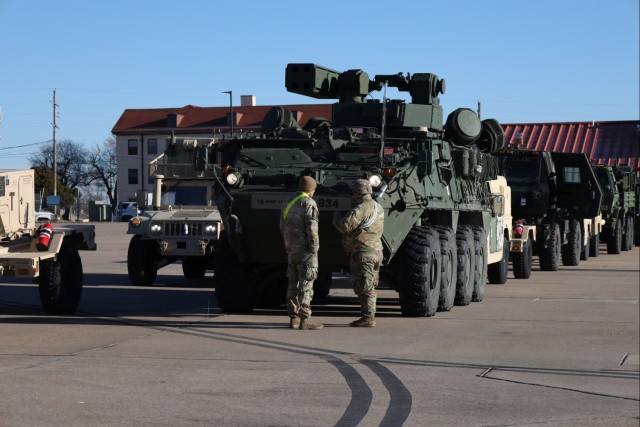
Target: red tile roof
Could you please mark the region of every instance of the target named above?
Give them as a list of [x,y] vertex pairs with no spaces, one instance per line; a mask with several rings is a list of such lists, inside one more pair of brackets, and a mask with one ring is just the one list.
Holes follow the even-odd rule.
[[[501,124],[505,131],[505,142],[511,145],[523,145],[528,149],[568,152],[585,152],[592,161],[601,164],[627,164],[640,171],[640,121],[609,121],[605,122],[568,122],[546,123]],[[188,105],[180,108],[146,109],[126,109],[112,129],[114,135],[134,135],[150,133],[167,133],[173,129],[176,133],[212,133],[229,130],[229,107],[200,107]],[[234,125],[235,129],[259,130],[264,116],[272,106],[234,106],[233,110],[237,121]],[[298,122],[303,127],[311,117],[323,117],[330,120],[332,104],[299,104],[282,106],[287,109],[298,112]],[[169,128],[168,115],[182,116],[176,128]]]
[[[113,134],[165,133],[174,129],[176,133],[187,133],[212,132],[229,129],[229,107],[200,107],[188,105],[180,108],[144,109],[126,109],[112,129]],[[234,106],[233,111],[236,118],[235,129],[260,129],[263,118],[273,106]],[[301,126],[305,125],[309,118],[318,116],[331,119],[331,104],[303,104],[299,105],[284,105],[283,107],[289,110],[298,112],[298,122]],[[168,128],[168,116],[173,114],[183,116],[176,128]]]
[[534,150],[540,150],[566,152],[584,152],[593,161],[599,164],[618,165],[626,164],[640,171],[640,121],[607,121],[605,122],[572,122],[550,123],[502,124],[505,132],[505,142],[510,145],[521,146]]

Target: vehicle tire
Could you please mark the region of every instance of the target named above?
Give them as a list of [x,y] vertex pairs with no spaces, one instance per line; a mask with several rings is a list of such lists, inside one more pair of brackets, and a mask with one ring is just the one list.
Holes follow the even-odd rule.
[[592,236],[589,246],[589,255],[592,257],[598,257],[599,253],[600,238],[600,234],[596,234]]
[[488,255],[486,245],[487,241],[486,237],[486,233],[483,227],[478,225],[472,226],[474,238],[475,257],[474,284],[474,288],[472,296],[472,301],[479,302],[483,300],[487,281],[487,259]]
[[[634,220],[634,242],[635,246],[640,246],[640,221],[636,221]],[[638,219],[637,215],[635,218],[636,219]]]
[[402,265],[401,270],[403,278],[399,294],[399,299],[402,315],[416,317],[420,316],[431,317],[437,312],[441,282],[441,252],[438,232],[428,227],[413,227],[402,245]]
[[562,246],[561,252],[563,265],[568,266],[579,266],[580,254],[582,245],[581,230],[579,222],[576,220],[569,220],[569,231],[567,240],[568,240],[566,244]]
[[541,235],[538,240],[539,244],[538,251],[539,255],[540,267],[541,271],[557,271],[559,267],[561,242],[559,225],[556,223],[552,223],[550,227],[548,242],[547,246],[545,248],[545,240]]
[[502,258],[500,262],[488,265],[487,273],[489,284],[504,284],[508,281],[509,264],[510,248],[509,239],[505,236],[503,240],[503,254]]
[[610,230],[610,234],[607,240],[607,250],[608,254],[620,254],[621,250],[621,238],[622,233],[620,221],[618,221],[614,230]]
[[184,257],[182,260],[182,267],[183,273],[185,278],[189,280],[199,280],[204,278],[206,274],[206,259],[203,257]]
[[473,233],[472,229],[467,226],[458,226],[456,233],[457,255],[458,260],[457,265],[456,288],[456,295],[455,304],[463,306],[468,305],[473,297],[474,285],[475,259],[475,251]]
[[135,286],[149,286],[153,284],[157,275],[156,259],[158,258],[158,247],[156,241],[142,240],[141,235],[133,235],[129,244],[127,256],[127,266],[128,274],[131,284]]
[[216,255],[214,261],[214,278],[215,294],[218,306],[223,311],[229,313],[247,313],[253,311],[256,305],[256,296],[247,280],[247,268],[241,264],[238,257],[231,247],[224,231],[222,232],[216,246]]
[[328,296],[330,292],[332,281],[332,272],[327,272],[319,271],[318,276],[313,284],[313,289],[314,293],[313,297],[313,301],[318,301],[325,300]]
[[531,240],[527,238],[527,241],[523,243],[522,252],[517,252],[513,254],[513,271],[515,279],[527,279],[531,276],[533,257],[533,244]]
[[39,291],[39,295],[42,306],[46,313],[53,315],[65,315],[74,313],[78,306],[81,298],[83,286],[83,272],[81,259],[76,248],[67,243],[63,243],[59,252],[56,260],[51,259],[40,262],[40,274],[38,278]]
[[626,223],[624,228],[625,232],[623,234],[621,240],[621,251],[628,251],[632,249],[633,245],[633,218],[629,216],[626,219]]
[[590,243],[592,239],[591,233],[587,232],[587,237],[586,242],[584,246],[581,245],[580,260],[584,260],[585,261],[589,259],[590,253]]
[[455,233],[451,227],[434,227],[438,230],[441,253],[441,263],[442,267],[441,276],[441,286],[438,307],[438,311],[450,311],[454,304],[456,292],[457,264],[457,253]]

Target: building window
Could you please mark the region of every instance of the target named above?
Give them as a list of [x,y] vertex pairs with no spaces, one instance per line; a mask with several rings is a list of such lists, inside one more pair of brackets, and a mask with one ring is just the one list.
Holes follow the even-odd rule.
[[565,183],[579,183],[581,182],[580,175],[580,171],[579,167],[565,167],[563,171],[564,173],[564,179]]
[[158,151],[157,143],[157,139],[148,139],[147,142],[147,150],[149,155],[156,155]]
[[128,155],[137,155],[138,153],[138,143],[137,139],[129,139],[128,142]]
[[136,169],[128,169],[128,184],[138,184],[138,170]]

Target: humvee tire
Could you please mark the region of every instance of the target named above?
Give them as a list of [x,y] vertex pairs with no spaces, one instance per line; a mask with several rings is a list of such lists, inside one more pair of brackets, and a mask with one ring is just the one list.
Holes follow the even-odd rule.
[[135,286],[149,286],[153,284],[157,276],[157,268],[155,261],[157,250],[157,243],[153,241],[142,240],[140,235],[133,235],[129,245],[127,256],[127,266],[128,274],[131,284]]
[[533,254],[533,245],[532,241],[528,239],[524,244],[521,252],[517,252],[513,254],[513,271],[515,279],[527,279],[530,277],[532,269]]
[[509,245],[509,239],[505,236],[503,240],[503,254],[502,258],[500,262],[488,265],[487,273],[489,284],[504,284],[508,281],[509,261],[510,250]]

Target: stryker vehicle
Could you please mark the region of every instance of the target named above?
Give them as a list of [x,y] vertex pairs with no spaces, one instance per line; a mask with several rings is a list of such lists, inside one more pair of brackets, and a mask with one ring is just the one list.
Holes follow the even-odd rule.
[[35,279],[38,284],[40,301],[46,313],[56,315],[65,315],[74,313],[80,303],[83,287],[83,275],[82,262],[77,250],[96,250],[95,237],[95,226],[86,224],[69,224],[44,222],[37,229],[35,221],[34,170],[0,170],[0,276]]
[[[281,303],[285,297],[287,258],[278,225],[281,204],[296,192],[298,180],[305,174],[312,177],[319,183],[314,196],[320,211],[319,275],[314,287],[316,297],[325,297],[329,292],[333,272],[348,272],[349,261],[341,245],[341,237],[332,224],[333,212],[350,210],[349,183],[356,179],[368,179],[374,190],[373,197],[385,208],[385,224],[382,238],[384,258],[380,281],[398,291],[402,314],[409,316],[433,316],[437,310],[450,310],[454,304],[463,305],[483,299],[489,265],[500,264],[491,270],[491,280],[502,283],[506,280],[505,240],[508,236],[510,224],[505,222],[505,196],[510,191],[504,179],[498,176],[497,160],[487,152],[502,146],[504,137],[502,127],[494,120],[480,120],[472,110],[462,108],[453,111],[443,126],[443,112],[438,95],[445,93],[445,82],[432,73],[377,75],[371,80],[366,72],[357,69],[340,72],[309,63],[287,65],[285,82],[287,91],[320,99],[336,99],[331,119],[312,117],[300,128],[294,112],[281,107],[273,107],[263,119],[261,137],[232,139],[210,148],[202,147],[197,151],[196,168],[201,171],[214,169],[224,183],[215,194],[225,230],[216,248],[214,267],[215,294],[220,308],[228,312],[246,312],[260,306]],[[412,101],[386,99],[387,86],[410,94]],[[383,101],[368,98],[369,94],[384,89]]]
[[149,176],[155,177],[156,184],[153,196],[153,208],[142,212],[129,220],[127,233],[133,235],[129,244],[127,256],[128,275],[131,283],[137,286],[149,286],[155,282],[158,269],[177,261],[181,261],[184,277],[188,279],[200,279],[204,277],[207,270],[213,267],[214,249],[220,234],[222,222],[216,207],[212,203],[215,178],[210,171],[195,171],[193,164],[194,151],[199,147],[210,147],[216,144],[215,140],[177,138],[173,136],[169,139],[165,152],[152,161],[149,168]]
[[515,221],[510,248],[515,278],[527,278],[531,273],[533,253],[539,255],[540,269],[544,271],[554,271],[559,268],[560,258],[564,266],[577,266],[579,261],[598,254],[599,236],[602,229],[602,218],[600,214],[602,191],[589,161],[584,153],[567,153],[513,149],[506,149],[495,152],[501,159],[501,171],[505,176],[512,192],[512,214]]
[[603,228],[602,239],[607,245],[607,253],[612,254],[618,254],[622,251],[631,250],[634,244],[634,219],[637,215],[636,208],[636,175],[628,166],[614,166],[598,165],[594,167],[600,184],[603,190],[602,214],[605,221]]

